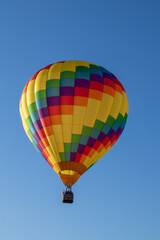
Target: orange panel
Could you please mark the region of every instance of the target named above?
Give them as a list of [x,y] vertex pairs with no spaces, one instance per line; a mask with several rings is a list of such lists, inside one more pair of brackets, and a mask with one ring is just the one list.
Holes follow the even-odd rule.
[[74,98],[74,105],[83,106],[87,106],[88,98],[84,97],[80,97],[76,96]]
[[115,90],[111,87],[104,85],[103,92],[107,94],[112,96],[113,98],[115,94]]
[[61,108],[61,115],[72,115],[73,113],[73,105],[62,105]]
[[54,116],[50,116],[51,125],[61,124],[61,115],[56,115]]
[[102,95],[103,93],[99,91],[90,89],[89,94],[89,98],[97,99],[97,100],[101,101],[102,97]]

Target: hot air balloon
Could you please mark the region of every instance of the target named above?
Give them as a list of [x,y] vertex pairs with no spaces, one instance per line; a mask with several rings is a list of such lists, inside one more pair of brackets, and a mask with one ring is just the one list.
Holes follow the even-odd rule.
[[72,185],[112,147],[121,134],[125,126],[128,114],[128,100],[123,86],[113,74],[102,67],[95,64],[83,61],[76,61],[70,60],[68,61],[58,62],[47,66],[38,71],[27,83],[23,91],[20,101],[20,113],[24,129],[28,137],[35,147],[43,156],[50,165],[59,176],[66,187],[66,191],[63,194],[63,202],[73,202],[73,194],[71,190]]

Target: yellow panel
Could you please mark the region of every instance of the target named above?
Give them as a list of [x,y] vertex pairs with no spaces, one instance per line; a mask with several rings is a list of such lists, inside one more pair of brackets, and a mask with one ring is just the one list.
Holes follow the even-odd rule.
[[34,88],[35,86],[35,80],[33,80],[29,82],[27,90],[27,104],[28,106],[33,103],[35,102]]
[[89,63],[88,62],[80,61],[76,61],[76,66],[84,66],[89,68]]
[[59,162],[61,161],[59,155],[58,150],[57,152],[57,147],[54,136],[52,135],[48,136],[47,137],[48,141],[51,143],[52,144],[50,144],[54,154],[56,157],[56,161]]
[[103,94],[102,99],[99,110],[97,117],[97,119],[103,122],[106,122],[107,119],[113,102],[113,97],[107,94]]
[[126,105],[126,112],[128,115],[129,108],[127,96],[126,94],[127,107]]
[[62,125],[63,139],[64,142],[66,143],[70,143],[71,141],[72,129],[72,125]]
[[97,116],[100,104],[100,101],[99,101],[95,99],[90,99],[89,97],[86,111],[86,114],[84,124],[86,126],[93,127]]
[[63,63],[62,71],[71,71],[75,72],[76,70],[76,61],[73,61],[71,60]]
[[74,106],[73,109],[73,114],[76,115],[80,115],[85,114],[86,108],[87,107],[81,106]]
[[60,79],[61,72],[63,64],[64,63],[55,63],[57,64],[53,64],[49,70],[48,74],[48,78],[49,80],[52,79]]
[[81,134],[83,126],[84,125],[73,125],[72,128],[72,133],[75,134]]
[[72,175],[76,174],[75,173],[75,171],[69,170],[63,170],[62,169],[61,174]]
[[59,152],[64,152],[63,138],[62,135],[62,129],[61,125],[57,125],[59,124],[55,125],[52,125],[52,127],[54,134],[57,147]]
[[127,101],[128,103],[125,92],[122,93],[123,99],[122,97],[122,102],[120,110],[120,112],[122,115],[123,117],[125,115],[127,106]]
[[[84,122],[85,115],[86,109],[86,107],[82,106],[74,106],[73,109],[73,117],[72,134],[81,134]],[[78,123],[78,126],[77,125]],[[77,129],[78,128],[78,131]]]
[[50,146],[47,146],[46,149],[49,154],[51,159],[54,164],[57,163],[57,160],[53,154],[53,153]]
[[26,98],[26,92],[23,92],[22,97],[22,107],[25,120],[28,116],[30,116],[27,105]]
[[73,118],[73,125],[77,125],[78,122],[79,125],[83,125],[84,121],[85,115],[80,116],[82,115],[74,115]]
[[83,165],[84,165],[88,168],[90,165],[90,157],[89,159],[88,155],[83,163]]
[[36,78],[35,87],[35,92],[39,91],[40,90],[45,90],[46,88],[46,81],[48,74],[48,69],[43,69],[45,70],[41,70],[38,74]]
[[129,108],[128,101],[128,99],[126,93],[124,91],[124,97],[126,104],[126,109],[125,110],[128,115]]
[[61,119],[62,125],[67,124],[72,124],[72,115],[61,115]]
[[114,118],[116,119],[119,113],[120,107],[121,107],[122,99],[122,95],[117,91],[115,91],[115,96],[114,97],[112,106],[110,111],[110,115]]
[[25,131],[28,137],[32,143],[33,143],[33,142],[28,133],[29,128],[26,122],[24,117],[22,108],[20,108],[20,113],[22,120],[22,124]]

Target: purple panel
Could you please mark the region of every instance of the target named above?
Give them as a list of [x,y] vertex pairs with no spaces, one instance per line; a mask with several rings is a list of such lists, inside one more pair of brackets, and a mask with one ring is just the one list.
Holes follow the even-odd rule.
[[106,72],[103,72],[103,77],[106,78],[107,78],[113,81],[114,83],[114,79],[113,76],[112,76]]
[[34,135],[34,137],[38,143],[40,140],[41,140],[36,132]]
[[96,74],[91,74],[90,77],[90,81],[94,81],[99,82],[103,84],[103,77],[100,76]]
[[108,134],[107,135],[109,139],[111,139],[115,133],[113,129],[111,128]]
[[116,137],[117,136],[122,133],[122,131],[120,127],[119,127],[116,133]]
[[60,90],[60,95],[63,96],[74,96],[74,88],[72,87],[61,87]]
[[89,88],[89,81],[84,79],[76,79],[75,82],[75,87],[80,87]]
[[39,144],[38,143],[37,147],[40,151],[41,153],[43,151]]
[[42,127],[40,120],[36,120],[38,121],[34,122],[34,127],[35,125],[36,131],[37,131],[43,128]]
[[83,154],[85,147],[85,145],[79,144],[78,151],[76,152]]
[[48,113],[48,108],[46,107],[47,108],[39,109],[38,112],[40,118],[44,118],[50,115]]
[[87,144],[87,146],[92,147],[93,147],[93,146],[95,142],[97,140],[91,137],[89,137]]
[[52,97],[48,97],[47,100],[47,105],[50,106],[55,106],[60,105],[60,97],[58,96],[54,96]]
[[98,137],[97,140],[102,143],[104,140],[106,136],[103,132],[101,132]]
[[72,152],[71,153],[70,157],[71,161],[75,161],[76,155],[76,153]]

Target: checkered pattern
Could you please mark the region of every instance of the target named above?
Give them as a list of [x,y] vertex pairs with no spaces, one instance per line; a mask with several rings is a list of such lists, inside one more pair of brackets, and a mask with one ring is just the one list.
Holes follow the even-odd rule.
[[58,174],[61,178],[65,185],[68,184],[73,185],[81,175],[95,163],[110,149],[120,136],[124,128],[128,114],[128,100],[124,88],[114,75],[105,69],[97,65],[82,61],[65,61],[49,65],[36,73],[29,81],[24,88],[20,102],[20,112],[24,128],[29,138],[36,148],[41,152],[43,156]]

